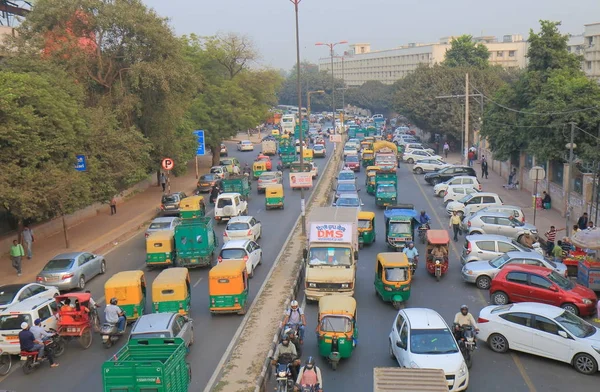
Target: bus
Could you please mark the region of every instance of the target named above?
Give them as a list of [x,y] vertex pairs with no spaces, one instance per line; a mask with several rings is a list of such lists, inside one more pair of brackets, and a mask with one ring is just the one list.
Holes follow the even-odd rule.
[[284,114],[281,119],[280,123],[282,128],[282,131],[289,134],[293,134],[294,133],[295,125],[296,127],[297,118],[295,114]]

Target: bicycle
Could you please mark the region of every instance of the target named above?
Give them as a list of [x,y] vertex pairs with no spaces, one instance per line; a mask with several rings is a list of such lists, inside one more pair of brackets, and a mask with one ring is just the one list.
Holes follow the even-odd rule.
[[12,367],[12,357],[9,353],[5,352],[3,352],[0,348],[0,376],[6,376],[10,371]]

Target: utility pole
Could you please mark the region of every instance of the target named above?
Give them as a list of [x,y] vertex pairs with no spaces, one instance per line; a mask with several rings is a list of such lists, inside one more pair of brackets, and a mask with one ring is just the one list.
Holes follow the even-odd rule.
[[567,237],[570,236],[570,223],[571,208],[570,204],[571,184],[573,180],[573,170],[574,156],[573,149],[575,148],[574,141],[575,128],[575,124],[573,121],[571,124],[571,129],[570,142],[567,146],[569,149],[569,175],[567,185],[567,191],[565,197],[565,209],[566,229],[566,233]]
[[467,157],[469,146],[469,76],[466,72],[465,83],[465,144],[463,154],[466,161]]

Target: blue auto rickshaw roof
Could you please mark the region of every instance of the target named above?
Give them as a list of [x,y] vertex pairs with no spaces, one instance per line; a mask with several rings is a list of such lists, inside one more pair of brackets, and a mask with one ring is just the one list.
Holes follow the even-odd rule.
[[417,219],[418,215],[417,211],[409,209],[392,209],[388,210],[384,210],[384,216],[387,220],[393,217],[408,216],[414,218],[412,219]]

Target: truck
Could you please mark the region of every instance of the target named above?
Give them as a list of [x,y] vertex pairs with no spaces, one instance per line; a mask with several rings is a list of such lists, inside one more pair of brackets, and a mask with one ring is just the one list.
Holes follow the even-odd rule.
[[240,193],[245,200],[250,200],[251,183],[248,175],[230,175],[228,178],[221,180],[221,185],[223,192],[236,193]]
[[187,392],[191,381],[191,367],[186,361],[186,355],[187,351],[184,340],[180,338],[149,338],[145,339],[132,339],[122,348],[102,365],[103,392],[126,391],[180,392]]
[[314,207],[307,218],[307,245],[303,252],[303,256],[305,264],[305,293],[307,301],[317,301],[322,297],[328,295],[340,295],[353,296],[355,287],[356,264],[358,260],[358,208]]
[[383,207],[395,204],[397,199],[397,178],[396,173],[382,172],[381,171],[375,174],[375,189],[376,205],[379,207]]
[[409,391],[432,392],[448,392],[449,390],[443,369],[416,369],[410,368],[380,367],[373,369],[373,392],[386,392]]
[[281,161],[285,168],[289,168],[292,163],[296,161],[297,156],[296,155],[296,146],[287,139],[281,143],[279,148]]
[[414,233],[418,217],[418,215],[412,204],[399,204],[391,206],[387,206],[384,214],[386,229],[386,240],[388,247],[398,251],[402,251],[407,243],[414,241]]
[[261,146],[263,155],[274,156],[277,152],[277,145],[275,141],[276,140],[263,140]]
[[218,244],[218,240],[214,228],[213,218],[208,217],[201,217],[193,219],[183,219],[180,224],[176,226],[174,234],[176,256],[175,261],[176,266],[189,268],[200,267],[210,267],[212,264],[213,257]]
[[394,143],[385,141],[378,141],[373,144],[373,149],[375,156],[375,160],[374,165],[380,167],[381,170],[385,172],[395,172],[397,168],[397,164],[398,160],[397,156],[398,152],[398,148]]

